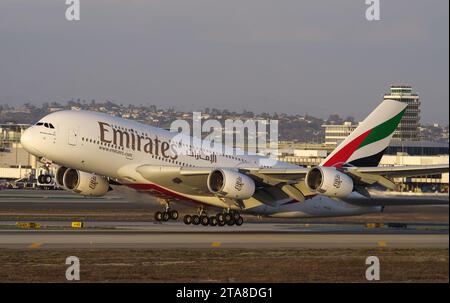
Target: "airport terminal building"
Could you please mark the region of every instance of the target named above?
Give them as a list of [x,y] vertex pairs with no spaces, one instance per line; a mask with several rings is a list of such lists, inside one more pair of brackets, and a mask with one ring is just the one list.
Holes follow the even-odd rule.
[[20,138],[25,129],[30,126],[27,124],[18,124],[8,123],[6,124],[0,124],[0,179],[18,179],[28,177],[33,173],[37,166],[37,161],[36,157],[28,153],[22,146],[20,142]]

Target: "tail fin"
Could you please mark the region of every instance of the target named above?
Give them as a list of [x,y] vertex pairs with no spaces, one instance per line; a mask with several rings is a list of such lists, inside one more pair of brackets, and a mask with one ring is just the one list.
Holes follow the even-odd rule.
[[321,163],[321,166],[329,166],[340,167],[347,163],[356,166],[378,166],[378,165],[385,150],[388,146],[395,130],[404,114],[407,105],[406,103],[392,100],[384,100],[365,120],[361,122],[357,128]]

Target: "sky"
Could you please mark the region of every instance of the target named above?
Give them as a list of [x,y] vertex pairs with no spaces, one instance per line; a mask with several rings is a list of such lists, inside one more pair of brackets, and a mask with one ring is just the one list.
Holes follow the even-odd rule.
[[65,19],[66,0],[1,0],[0,5],[0,104],[59,102],[77,98],[101,101],[109,100],[125,104],[152,104],[184,110],[192,110],[208,107],[241,111],[270,112],[308,114],[323,118],[333,113],[362,119],[380,102],[391,84],[408,84],[421,96],[422,122],[449,123],[449,0],[381,0],[380,21],[367,21],[365,17],[367,6],[364,0],[125,0],[81,0],[81,20],[70,22]]

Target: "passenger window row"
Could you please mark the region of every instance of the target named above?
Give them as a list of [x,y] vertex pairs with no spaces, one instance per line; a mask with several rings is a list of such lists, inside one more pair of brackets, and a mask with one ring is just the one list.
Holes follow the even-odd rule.
[[124,150],[124,148],[113,144],[111,143],[105,143],[94,139],[90,139],[82,137],[82,141],[88,143],[93,143],[99,145],[110,147],[112,147],[118,149]]
[[[196,167],[196,166],[191,164],[180,161],[175,160],[170,158],[166,158],[164,157],[151,154],[151,157],[158,160],[167,162],[172,163],[186,167]],[[98,145],[110,147],[121,150],[124,150],[124,147],[123,147],[109,143],[104,143],[95,139],[93,139],[82,137],[82,141],[88,143],[92,143]]]

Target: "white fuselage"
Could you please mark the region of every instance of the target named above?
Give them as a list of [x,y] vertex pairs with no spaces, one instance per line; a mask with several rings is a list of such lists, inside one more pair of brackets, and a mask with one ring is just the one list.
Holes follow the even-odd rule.
[[[59,165],[111,178],[121,183],[141,191],[159,192],[179,200],[184,200],[221,208],[231,207],[220,198],[213,195],[204,195],[180,193],[161,186],[155,182],[150,182],[137,172],[136,168],[143,165],[158,167],[208,167],[219,168],[262,167],[265,158],[258,155],[233,155],[229,152],[206,150],[196,140],[183,147],[190,151],[183,153],[174,153],[175,146],[171,140],[177,134],[148,125],[104,114],[85,111],[63,111],[50,114],[39,121],[46,124],[30,126],[22,136],[22,143],[29,152],[39,157],[43,157]],[[248,213],[278,217],[313,217],[354,215],[381,211],[381,206],[362,207],[340,200],[318,195],[303,202],[294,201],[290,198],[279,199],[270,206],[253,197],[243,201],[244,206],[241,210]],[[272,165],[278,168],[294,168],[298,166],[278,161]]]

